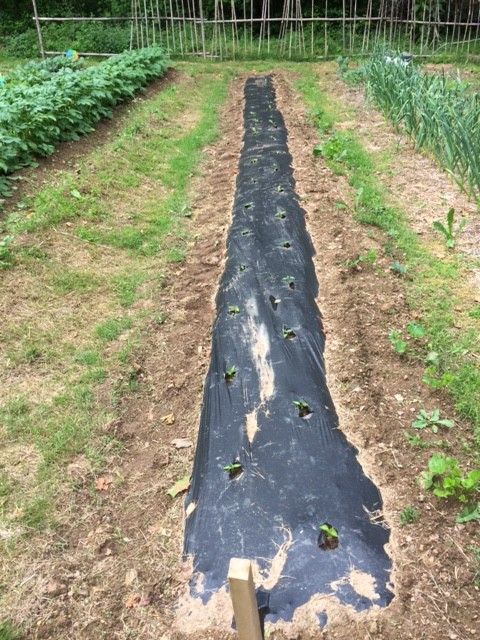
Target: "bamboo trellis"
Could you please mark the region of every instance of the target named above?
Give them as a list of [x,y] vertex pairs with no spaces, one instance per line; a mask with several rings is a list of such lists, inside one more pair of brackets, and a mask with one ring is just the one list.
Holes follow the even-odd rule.
[[[214,0],[212,15],[207,15],[202,0],[131,0],[131,12],[129,16],[103,18],[99,17],[40,17],[33,1],[41,55],[59,52],[43,51],[41,24],[50,22],[81,21],[127,22],[130,32],[130,49],[160,44],[172,55],[180,57],[197,56],[222,59],[274,57],[293,59],[319,58],[340,55],[365,54],[383,45],[393,50],[407,50],[418,55],[427,55],[438,52],[463,53],[470,56],[480,52],[480,0],[374,0],[362,0],[361,10],[358,0],[342,0],[335,3],[331,0],[262,0],[256,4],[253,0]],[[97,52],[82,52],[93,55]]]

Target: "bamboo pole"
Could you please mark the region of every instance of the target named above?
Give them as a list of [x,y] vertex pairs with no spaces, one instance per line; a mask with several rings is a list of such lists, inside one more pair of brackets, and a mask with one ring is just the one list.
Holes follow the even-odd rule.
[[170,27],[171,27],[171,31],[173,50],[175,53],[176,49],[176,45],[175,26],[173,16],[173,7],[172,0],[169,0],[170,18],[171,22]]
[[134,24],[133,20],[134,8],[134,0],[131,0],[131,11],[132,17],[130,33],[130,41],[129,50],[131,51],[133,48],[133,44]]
[[199,0],[199,11],[200,15],[201,31],[202,51],[204,59],[206,56],[205,35],[204,25],[203,8],[203,0]]
[[44,47],[43,40],[39,18],[37,9],[36,0],[32,0],[35,24],[36,24],[37,36],[39,45],[39,49],[42,59],[45,59],[45,51]]
[[[326,58],[328,55],[328,24],[326,20],[324,23],[324,54]],[[325,18],[327,18],[328,8],[328,0],[325,0]]]
[[[165,22],[166,40],[167,52],[170,52],[171,48],[170,47],[170,34],[169,21],[167,17],[166,17]],[[165,16],[167,16],[168,11],[167,10],[167,0],[164,0],[164,8]]]

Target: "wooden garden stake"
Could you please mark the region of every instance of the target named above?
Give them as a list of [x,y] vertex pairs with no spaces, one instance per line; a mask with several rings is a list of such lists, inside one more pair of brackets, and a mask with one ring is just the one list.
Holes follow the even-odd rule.
[[37,9],[36,0],[32,0],[33,9],[34,13],[34,18],[36,27],[40,53],[42,58],[45,59],[46,56],[44,47],[40,23]]
[[247,559],[237,558],[232,558],[230,562],[228,576],[236,626],[239,640],[262,640],[262,635],[259,616],[252,571],[251,561]]

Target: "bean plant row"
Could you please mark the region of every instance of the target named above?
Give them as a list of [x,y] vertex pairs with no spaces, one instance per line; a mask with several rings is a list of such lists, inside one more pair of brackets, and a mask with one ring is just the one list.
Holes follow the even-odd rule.
[[395,127],[405,130],[415,141],[417,147],[428,149],[469,195],[480,196],[480,95],[467,84],[459,79],[448,78],[443,74],[435,74],[427,73],[411,63],[406,63],[398,57],[378,53],[368,60],[366,64],[352,74],[365,82],[367,94],[392,122]]
[[137,91],[164,73],[168,65],[167,57],[160,48],[150,48],[137,51],[127,52],[111,58],[97,65],[74,72],[67,66],[51,74],[50,80],[31,85],[20,83],[14,84],[7,89],[0,91],[0,197],[9,195],[9,175],[20,168],[34,164],[36,156],[46,156],[52,153],[59,142],[78,139],[82,135],[91,131],[96,123],[103,118],[112,116],[112,108],[123,100],[133,97]]
[[39,61],[31,61],[15,68],[5,76],[0,78],[0,92],[7,92],[14,86],[20,84],[31,86],[52,80],[52,75],[68,68],[71,72],[79,71],[85,68],[83,59],[79,59],[75,61],[68,59],[63,56],[56,56]]

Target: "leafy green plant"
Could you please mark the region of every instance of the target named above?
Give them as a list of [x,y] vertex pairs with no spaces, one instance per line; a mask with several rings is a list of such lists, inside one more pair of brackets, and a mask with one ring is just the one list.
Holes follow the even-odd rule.
[[294,400],[293,403],[297,408],[299,412],[299,417],[303,418],[311,414],[312,412],[309,406],[305,401],[301,400]]
[[348,259],[345,263],[346,267],[350,270],[355,271],[355,270],[360,271],[362,267],[360,266],[363,264],[368,265],[372,265],[376,262],[377,256],[377,252],[373,249],[369,249],[366,253],[357,255],[354,259]]
[[411,447],[420,448],[425,448],[429,447],[429,443],[425,442],[420,435],[421,434],[415,433],[413,434],[409,432],[405,431],[404,434],[406,440]]
[[412,321],[407,324],[407,325],[406,329],[410,336],[415,339],[420,339],[426,335],[426,331],[424,327],[421,325],[413,321]]
[[395,352],[400,355],[404,355],[407,351],[408,346],[406,342],[402,338],[400,332],[395,330],[391,330],[388,335],[388,338]]
[[235,315],[240,313],[240,308],[236,305],[230,305],[229,303],[228,308],[228,313],[231,315]]
[[390,266],[390,270],[394,273],[400,276],[402,276],[406,275],[407,271],[407,267],[401,263],[397,261],[394,261]]
[[232,479],[240,475],[243,471],[243,467],[241,463],[237,460],[235,460],[235,461],[231,463],[224,466],[223,470],[229,474],[230,478],[231,479]]
[[466,506],[456,518],[456,523],[463,524],[468,522],[480,520],[480,501]]
[[327,537],[334,538],[338,538],[338,532],[336,528],[331,525],[327,523],[325,523],[321,525],[320,524],[319,528]]
[[434,221],[432,224],[433,228],[444,236],[446,247],[452,249],[455,247],[455,236],[459,234],[463,229],[466,223],[466,219],[463,219],[458,226],[457,230],[454,231],[454,219],[455,211],[452,206],[447,212],[446,221],[446,225],[439,221]]
[[129,51],[109,59],[97,65],[73,72],[69,67],[62,68],[40,83],[17,82],[3,88],[0,92],[0,197],[9,195],[8,175],[21,168],[32,164],[36,156],[46,156],[52,153],[59,142],[75,139],[93,130],[93,125],[103,118],[110,117],[114,106],[131,97],[153,79],[162,75],[167,67],[167,58],[160,48],[149,48],[141,50]]
[[[454,81],[445,74],[426,73],[415,65],[390,64],[384,50],[368,59],[363,68],[366,90],[369,97],[387,116],[396,128],[402,129],[415,140],[417,146],[430,150],[437,159],[468,193],[478,195],[480,191],[480,137],[478,133],[478,95],[468,84],[459,79]],[[452,241],[447,222],[445,239]]]
[[229,382],[233,381],[234,378],[237,372],[236,367],[234,366],[230,366],[232,367],[227,368],[224,375],[226,381]]
[[339,537],[338,530],[334,526],[327,522],[325,522],[319,526],[320,533],[318,542],[319,546],[323,549],[334,549],[338,547],[339,541]]
[[284,325],[283,330],[283,337],[286,339],[291,339],[295,337],[296,336],[295,332],[291,328]]
[[407,505],[400,514],[400,522],[402,526],[413,523],[419,518],[420,514],[419,510],[411,505]]
[[290,289],[294,289],[295,287],[295,278],[292,276],[284,276],[282,279],[282,281],[286,283]]
[[433,433],[437,433],[439,427],[451,428],[454,426],[454,422],[449,419],[440,419],[440,409],[435,409],[431,412],[421,409],[412,424],[413,429],[431,429]]
[[420,478],[421,485],[424,489],[432,491],[434,495],[440,498],[456,497],[460,502],[467,502],[480,488],[480,469],[475,469],[466,473],[459,468],[458,461],[454,458],[445,456],[442,454],[436,453],[431,456],[429,461],[427,470],[422,471]]

